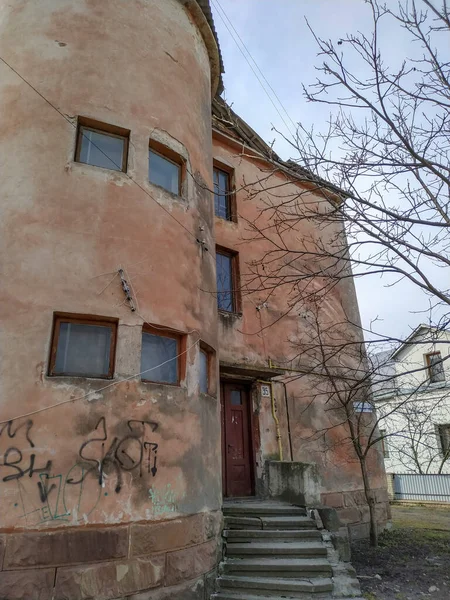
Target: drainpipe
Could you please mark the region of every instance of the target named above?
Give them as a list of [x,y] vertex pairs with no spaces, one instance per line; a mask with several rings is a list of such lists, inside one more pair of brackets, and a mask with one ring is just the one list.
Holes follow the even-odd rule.
[[281,440],[281,436],[279,420],[276,411],[275,401],[273,393],[273,387],[272,382],[268,382],[263,380],[257,380],[260,384],[266,385],[270,387],[271,403],[272,415],[275,423],[276,433],[276,437],[277,441],[280,461],[283,461],[283,452]]
[[287,417],[288,435],[290,451],[291,462],[293,462],[293,450],[291,433],[290,422],[290,418],[289,403],[286,383],[284,381],[280,382],[284,387],[285,396],[286,414]]

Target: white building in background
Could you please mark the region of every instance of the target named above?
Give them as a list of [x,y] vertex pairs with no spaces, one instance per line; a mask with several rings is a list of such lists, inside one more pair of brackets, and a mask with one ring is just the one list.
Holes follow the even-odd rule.
[[421,324],[394,352],[384,352],[374,356],[378,374],[374,377],[373,398],[378,413],[380,432],[386,436],[382,441],[385,460],[386,473],[391,474],[411,473],[450,474],[450,331],[441,331]]

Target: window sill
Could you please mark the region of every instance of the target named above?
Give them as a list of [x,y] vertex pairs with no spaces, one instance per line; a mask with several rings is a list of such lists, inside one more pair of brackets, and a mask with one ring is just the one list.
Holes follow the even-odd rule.
[[237,226],[238,224],[238,223],[237,219],[226,219],[215,215],[215,220],[216,222],[225,223]]
[[139,380],[142,384],[158,386],[161,386],[173,388],[182,389],[183,386],[179,383],[175,383],[161,382],[143,379]]
[[120,176],[128,179],[129,177],[127,171],[118,170],[112,169],[105,167],[101,167],[77,161],[72,161],[71,164],[72,168],[77,169],[86,169],[93,172],[104,174],[115,177]]
[[227,311],[220,309],[218,309],[219,316],[223,318],[224,319],[239,319],[243,316],[242,312],[237,312]]
[[217,394],[215,393],[210,393],[200,392],[200,397],[210,400],[216,400],[217,398]]
[[148,180],[145,182],[147,183],[147,187],[151,189],[153,188],[157,190],[161,191],[168,195],[171,199],[186,204],[187,201],[182,194],[177,194],[173,192],[172,192],[164,187],[152,182]]
[[[73,385],[78,385],[81,383],[96,382],[100,383],[111,382],[115,381],[115,376],[108,376],[104,377],[98,376],[90,376],[62,375],[57,374],[53,375],[45,374],[45,380],[50,381],[57,382],[61,381],[65,384],[73,383]],[[121,381],[117,379],[116,381]]]

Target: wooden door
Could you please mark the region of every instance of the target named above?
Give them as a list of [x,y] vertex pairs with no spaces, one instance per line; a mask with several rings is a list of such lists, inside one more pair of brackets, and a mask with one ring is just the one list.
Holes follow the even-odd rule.
[[228,383],[222,383],[221,388],[222,414],[222,442],[223,464],[223,488],[225,496],[232,497],[249,496],[253,494],[253,471],[249,397],[248,388],[244,385]]

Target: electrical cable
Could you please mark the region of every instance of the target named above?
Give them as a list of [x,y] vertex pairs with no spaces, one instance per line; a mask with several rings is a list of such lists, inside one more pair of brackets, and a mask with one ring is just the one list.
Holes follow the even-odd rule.
[[267,84],[282,108],[296,131],[296,126],[282,102],[260,68],[237,31],[218,0],[211,0],[213,5],[215,6],[218,14],[236,45],[254,74],[268,98],[282,120],[287,130],[295,141],[296,137],[270,95],[261,79],[257,73],[228,25],[228,22],[236,34],[242,45],[245,50],[264,80]]
[[[82,131],[82,136],[86,139],[109,160],[133,183],[158,205],[163,210],[191,236],[193,237],[196,242],[199,242],[198,237],[194,234],[169,211],[161,204],[141,185],[127,173],[122,171],[122,166],[115,163],[113,159],[109,156],[93,142],[86,137]],[[0,55],[0,60],[26,84],[64,119],[68,123],[76,130],[77,126],[63,113],[54,105],[13,67],[2,57]]]
[[182,356],[188,352],[200,342],[200,338],[185,350],[176,356],[156,366],[111,383],[98,389],[92,390],[81,396],[59,402],[49,406],[40,408],[30,412],[13,417],[12,418],[0,421],[0,425],[6,424],[14,421],[41,413],[66,404],[73,403],[86,398],[92,394],[96,394],[124,382],[129,381],[146,373],[150,372],[159,368]]

